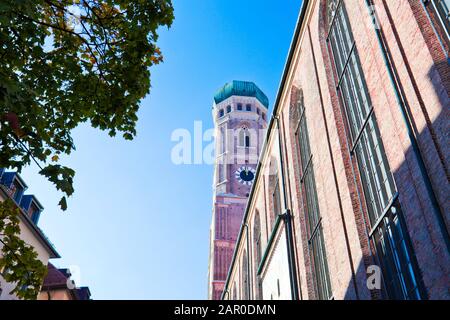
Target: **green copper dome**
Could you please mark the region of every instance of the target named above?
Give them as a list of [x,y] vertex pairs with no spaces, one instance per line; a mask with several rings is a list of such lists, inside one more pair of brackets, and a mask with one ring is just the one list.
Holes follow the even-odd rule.
[[215,103],[217,104],[223,101],[232,96],[254,97],[260,101],[267,109],[269,105],[269,101],[266,95],[252,82],[240,81],[235,80],[226,84],[215,94],[214,99]]

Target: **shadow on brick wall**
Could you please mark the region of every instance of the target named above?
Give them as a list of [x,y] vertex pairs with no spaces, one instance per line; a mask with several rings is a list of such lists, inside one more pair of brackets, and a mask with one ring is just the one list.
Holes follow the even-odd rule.
[[[423,299],[450,299],[449,285],[450,279],[450,254],[447,250],[436,214],[431,208],[431,203],[426,191],[424,182],[417,165],[417,156],[411,146],[405,153],[405,161],[393,173],[399,193],[399,201],[403,218],[409,237],[405,243],[413,249],[410,263],[416,267],[418,283],[422,293]],[[439,156],[435,145],[429,146],[421,152],[427,167],[427,173],[433,183],[433,189],[440,207],[440,213],[448,224],[450,209],[447,198],[450,193],[450,185],[445,173],[445,167],[448,167],[450,147],[445,148],[444,154]],[[357,277],[356,282],[359,297],[356,297],[353,281],[349,281],[344,298],[349,300],[358,299],[382,299],[387,297],[379,290],[370,290],[367,286],[367,277],[372,273],[367,273],[367,266],[364,261],[375,261],[374,257],[365,257],[359,264],[355,271],[358,276],[365,273],[366,277]],[[433,121],[434,132],[442,141],[446,141],[448,147],[449,133],[448,99],[444,101],[442,113]],[[425,142],[433,143],[430,130],[423,130],[418,136],[422,148]]]

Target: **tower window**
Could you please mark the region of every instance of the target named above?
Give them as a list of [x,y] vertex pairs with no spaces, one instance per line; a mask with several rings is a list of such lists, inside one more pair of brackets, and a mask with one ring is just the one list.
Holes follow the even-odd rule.
[[238,103],[240,104],[237,104],[237,109],[238,111],[242,111],[243,109],[243,108],[242,104]]
[[230,105],[228,105],[227,108],[227,113],[230,113],[231,111],[232,110]]
[[247,104],[246,107],[246,111],[252,111],[252,107],[251,104]]
[[260,113],[260,109],[258,108],[257,107],[256,111],[259,116]]
[[249,130],[245,127],[244,127],[240,129],[239,134],[239,146],[249,148],[251,143]]
[[266,120],[266,114],[264,113],[262,113],[262,119],[265,120]]
[[219,112],[219,118],[223,117],[224,115],[224,111],[222,108]]

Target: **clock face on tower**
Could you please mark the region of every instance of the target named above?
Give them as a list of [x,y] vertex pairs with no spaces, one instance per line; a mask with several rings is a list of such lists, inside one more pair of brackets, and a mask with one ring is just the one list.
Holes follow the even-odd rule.
[[241,184],[245,185],[249,185],[250,186],[252,184],[255,177],[255,173],[256,173],[255,169],[252,168],[247,166],[241,166],[235,173],[236,178]]

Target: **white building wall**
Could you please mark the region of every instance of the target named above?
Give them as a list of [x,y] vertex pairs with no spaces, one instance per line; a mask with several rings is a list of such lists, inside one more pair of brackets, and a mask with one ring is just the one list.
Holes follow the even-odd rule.
[[[21,216],[19,225],[20,229],[20,238],[30,245],[34,248],[38,255],[38,259],[45,265],[47,265],[50,257],[50,253],[42,244],[37,238],[31,229],[26,224],[23,220],[25,218]],[[15,287],[14,285],[6,282],[0,274],[0,300],[17,300],[17,297],[9,294],[11,290]],[[3,246],[0,242],[0,258],[2,255],[2,248]],[[4,201],[4,199],[0,194],[0,202]]]
[[292,298],[290,284],[288,262],[288,258],[286,240],[285,231],[283,230],[280,234],[278,241],[275,245],[268,265],[263,277],[263,296],[264,300],[291,300]]

